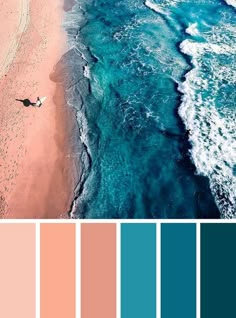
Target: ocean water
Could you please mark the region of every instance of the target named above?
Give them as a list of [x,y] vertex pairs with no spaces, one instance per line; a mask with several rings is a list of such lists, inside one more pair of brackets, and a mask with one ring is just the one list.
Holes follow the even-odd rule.
[[99,0],[78,0],[72,11],[67,12],[64,26],[67,31],[71,50],[63,57],[71,69],[67,79],[67,91],[68,105],[77,109],[79,155],[80,175],[70,213],[73,218],[229,218],[236,216],[236,134],[235,129],[236,107],[236,54],[236,5],[235,0]]

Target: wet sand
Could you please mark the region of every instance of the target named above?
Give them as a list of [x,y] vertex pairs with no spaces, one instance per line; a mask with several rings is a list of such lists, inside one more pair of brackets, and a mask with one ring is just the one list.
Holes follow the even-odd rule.
[[74,0],[64,0],[64,5],[63,9],[66,11],[70,11],[76,3],[76,1]]
[[[73,150],[70,144],[72,123],[74,115],[72,111],[66,104],[64,98],[64,89],[62,84],[51,81],[50,77],[56,64],[67,49],[66,44],[66,36],[61,26],[64,2],[60,0],[49,1],[43,0],[0,0],[0,14],[1,24],[0,37],[2,44],[0,50],[0,218],[51,218],[66,217],[73,197],[73,191],[75,184],[75,169],[70,168],[75,166],[73,160]],[[37,96],[47,96],[45,103],[40,107],[26,107],[20,102],[14,99],[29,99],[32,103],[36,101]]]

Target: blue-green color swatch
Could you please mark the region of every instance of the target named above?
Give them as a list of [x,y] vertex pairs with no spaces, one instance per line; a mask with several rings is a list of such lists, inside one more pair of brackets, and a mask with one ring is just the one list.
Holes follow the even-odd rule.
[[236,241],[236,224],[202,224],[201,227],[201,318],[232,318],[236,317],[236,304],[235,300],[236,276],[236,255],[235,251]]
[[121,227],[121,318],[156,318],[156,224],[122,224]]
[[161,227],[161,318],[196,318],[196,224],[162,224]]

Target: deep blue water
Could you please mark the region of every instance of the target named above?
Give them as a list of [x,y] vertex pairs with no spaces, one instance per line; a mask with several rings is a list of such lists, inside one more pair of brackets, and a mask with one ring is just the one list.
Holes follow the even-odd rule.
[[77,116],[80,132],[81,152],[80,158],[81,180],[75,192],[76,197],[72,207],[72,216],[87,218],[206,218],[231,217],[236,213],[236,142],[235,125],[236,23],[235,8],[220,0],[115,0],[80,0],[67,15],[65,26],[67,30],[71,47],[68,59],[73,73],[73,85],[68,86],[68,103],[77,109]]

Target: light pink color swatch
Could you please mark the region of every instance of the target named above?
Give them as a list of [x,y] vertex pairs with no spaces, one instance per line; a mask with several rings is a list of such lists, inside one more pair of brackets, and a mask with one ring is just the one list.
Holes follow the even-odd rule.
[[35,267],[35,224],[0,224],[0,318],[35,318],[35,282],[36,278]]

